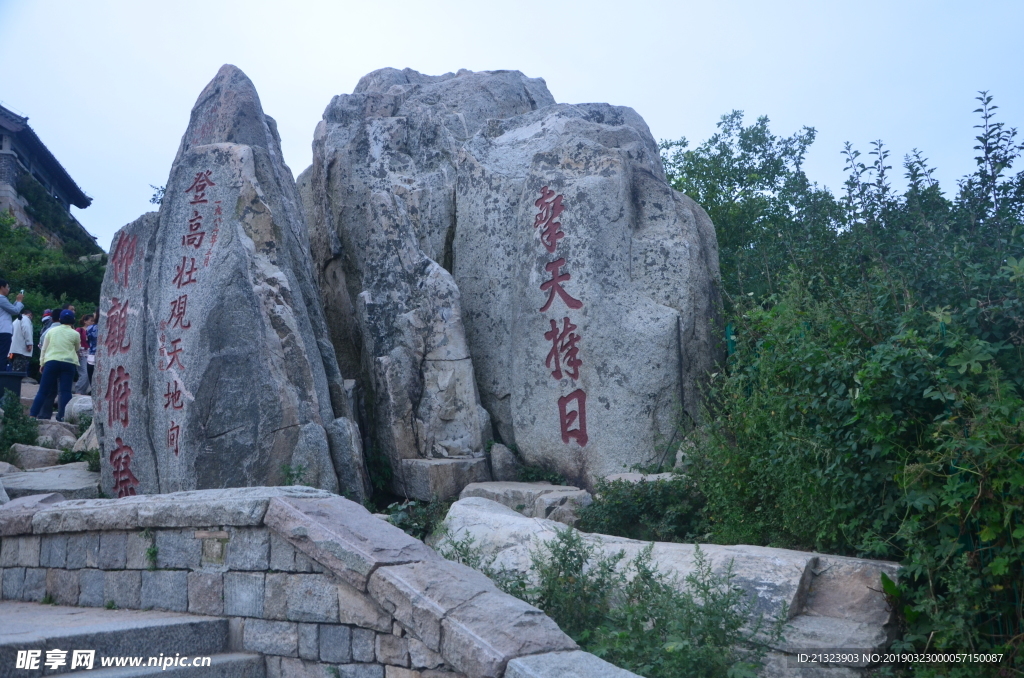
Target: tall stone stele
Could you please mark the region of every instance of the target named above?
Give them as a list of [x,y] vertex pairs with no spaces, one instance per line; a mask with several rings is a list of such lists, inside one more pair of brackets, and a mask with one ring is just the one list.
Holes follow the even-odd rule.
[[170,172],[159,212],[146,214],[116,233],[102,289],[93,409],[101,448],[102,487],[109,496],[242,486],[304,484],[339,492],[361,501],[369,493],[359,433],[351,418],[349,400],[326,329],[319,293],[310,268],[308,236],[291,171],[283,162],[275,120],[264,114],[253,84],[238,68],[226,64],[200,95]]

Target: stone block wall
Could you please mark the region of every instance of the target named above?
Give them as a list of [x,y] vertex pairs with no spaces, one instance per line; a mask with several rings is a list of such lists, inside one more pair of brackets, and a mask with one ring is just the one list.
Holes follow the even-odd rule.
[[[439,557],[424,544],[341,497],[310,488],[242,488],[99,500],[52,501],[56,497],[25,497],[0,508],[0,591],[3,599],[85,606],[164,610],[229,618],[231,650],[261,653],[265,658],[268,676],[340,676],[352,678],[502,678],[519,657],[530,657],[530,676],[559,675],[567,654],[586,655],[543,612],[497,590],[485,576]],[[599,662],[587,675],[632,676],[587,654],[585,663]]]

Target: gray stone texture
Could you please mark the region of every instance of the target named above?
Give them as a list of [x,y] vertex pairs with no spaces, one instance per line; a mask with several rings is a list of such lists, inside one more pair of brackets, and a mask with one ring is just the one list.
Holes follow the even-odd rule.
[[205,572],[189,572],[187,580],[188,590],[188,612],[194,614],[217,616],[224,614],[224,588],[223,575],[219,573]]
[[198,569],[202,558],[202,541],[194,537],[194,529],[174,529],[172,530],[155,530],[155,545],[157,549],[156,567],[160,569]]
[[[125,570],[121,571],[108,571],[104,573],[104,597],[105,605],[112,602],[117,608],[132,609],[139,609],[142,605],[141,593],[142,579],[142,572],[135,570]],[[173,609],[177,611],[186,611],[182,609],[167,607],[161,609]]]
[[432,669],[443,665],[445,659],[439,654],[431,650],[421,641],[412,637],[408,637],[408,646],[410,657],[410,663],[413,669]]
[[[604,104],[558,105],[487,123],[465,146],[459,160],[452,274],[462,293],[466,337],[477,371],[482,403],[491,414],[502,442],[515,443],[526,462],[551,466],[567,477],[589,481],[637,463],[647,463],[657,440],[668,440],[677,426],[681,406],[692,418],[699,418],[699,387],[717,357],[719,274],[715,229],[701,207],[667,185],[656,143],[642,118],[631,109]],[[561,368],[553,361],[554,329],[568,341],[568,324],[575,326],[577,368],[567,363],[568,349],[557,351]],[[560,398],[566,411],[579,415],[566,427],[560,420]],[[582,436],[580,393],[586,394],[586,438]],[[557,199],[564,212],[542,216],[542,205],[552,208]],[[563,297],[549,284],[555,275],[568,276],[560,281]]]
[[455,180],[460,146],[490,118],[504,118],[554,103],[542,80],[525,78],[520,72],[473,73],[466,71],[434,77],[408,70],[382,69],[364,77],[351,95],[336,96],[328,106],[314,136],[314,162],[309,176],[310,243],[327,311],[328,325],[344,371],[360,375],[370,385],[377,415],[374,426],[395,471],[395,491],[405,492],[401,459],[479,455],[490,434],[490,419],[480,410],[473,366],[465,340],[459,291],[445,267],[451,269],[451,240],[456,223]]
[[246,573],[226,572],[224,576],[224,613],[228,615],[251,617],[262,617],[264,613],[264,573]]
[[0,592],[2,592],[2,598],[8,600],[21,600],[23,594],[25,574],[25,568],[17,567],[7,567],[1,570],[3,579],[0,588]]
[[0,537],[32,533],[32,524],[36,514],[49,505],[64,502],[64,497],[58,493],[45,494],[28,496],[12,500],[0,507]]
[[101,607],[105,605],[104,595],[105,581],[105,575],[103,571],[92,569],[84,569],[79,572],[79,578],[80,594],[78,603],[80,606],[95,607]]
[[613,665],[589,653],[579,651],[547,653],[517,658],[508,663],[504,678],[638,678],[636,674]]
[[295,621],[318,622],[339,622],[338,610],[339,598],[331,576],[316,574],[292,574],[287,576],[286,592],[287,600],[287,619]]
[[50,467],[57,465],[60,454],[60,450],[54,448],[16,444],[10,446],[10,451],[17,460],[18,466],[23,470]]
[[362,506],[341,497],[327,499],[309,500],[276,498],[271,501],[265,519],[266,525],[311,557],[330,567],[334,573],[359,590],[365,590],[367,578],[378,567],[383,565],[439,558],[430,548],[391,525],[374,517]]
[[460,494],[460,499],[471,497],[479,497],[495,501],[528,517],[544,518],[574,526],[578,520],[577,511],[593,502],[592,496],[584,490],[571,486],[558,486],[545,483],[502,482],[473,483],[465,487]]
[[298,640],[298,656],[303,659],[316,660],[320,657],[319,640],[319,628],[317,624],[298,624],[297,628]]
[[[335,469],[326,428],[348,412],[342,379],[327,333],[308,254],[308,235],[292,176],[282,157],[276,123],[264,113],[252,83],[239,69],[225,64],[199,96],[170,172],[160,210],[128,225],[115,236],[100,302],[100,346],[97,351],[94,404],[102,452],[104,492],[117,496],[209,488],[283,484],[285,467],[304,471],[303,483],[333,491],[344,489],[362,501],[368,489],[361,459]],[[134,395],[126,408],[111,409],[107,393],[122,393],[126,382]],[[117,488],[112,472],[111,453],[119,464]],[[246,328],[247,341],[239,342],[238,327]],[[120,323],[125,303],[128,307],[126,326]]]
[[180,612],[186,612],[188,608],[188,596],[187,573],[183,571],[156,570],[156,571],[141,571],[141,605],[143,609],[156,609]]
[[79,583],[80,570],[50,569],[47,573],[47,591],[56,605],[71,606],[78,605],[80,592]]
[[47,570],[43,568],[26,567],[24,571],[24,576],[21,600],[28,602],[40,602],[46,597],[47,583]]
[[101,449],[97,432],[97,425],[94,420],[88,428],[76,441],[72,449],[73,452],[81,452]]
[[519,475],[522,464],[514,453],[506,446],[500,443],[494,443],[491,448],[489,457],[491,468],[491,475],[494,481],[500,481],[513,482],[519,480]]
[[245,625],[243,639],[243,646],[245,650],[288,657],[296,657],[298,648],[298,637],[297,624],[290,622],[271,621],[259,619],[248,619]]
[[[64,568],[66,564],[68,535],[45,535],[41,537],[40,546],[40,566],[45,567],[60,568]],[[0,557],[0,566],[2,566],[2,557]]]
[[96,568],[99,564],[99,533],[92,532],[69,535],[67,546],[67,569]]
[[383,664],[393,665],[401,667],[409,667],[409,656],[408,641],[404,638],[399,637],[391,634],[378,634],[376,637],[375,652],[377,661]]
[[448,500],[457,496],[462,488],[469,484],[486,482],[491,478],[485,458],[454,458],[452,459],[402,459],[401,464],[404,492],[406,497],[423,500]]
[[375,633],[371,630],[360,628],[353,628],[351,635],[351,645],[352,659],[357,662],[373,662],[375,659]]
[[226,566],[232,570],[265,570],[269,568],[270,552],[270,544],[269,531],[262,528],[236,528],[228,530],[230,537],[227,546],[227,553]]
[[146,569],[151,566],[146,552],[154,544],[154,538],[143,534],[142,532],[129,532],[126,537],[126,568],[131,569]]
[[392,626],[391,616],[370,596],[357,590],[345,582],[336,581],[339,604],[339,621],[344,624],[350,624],[386,633]]
[[122,569],[126,568],[127,551],[127,533],[123,532],[104,532],[100,534],[100,540],[98,562],[98,568],[107,570]]
[[324,662],[337,663],[349,663],[352,659],[352,630],[349,626],[337,625],[319,625],[319,659]]

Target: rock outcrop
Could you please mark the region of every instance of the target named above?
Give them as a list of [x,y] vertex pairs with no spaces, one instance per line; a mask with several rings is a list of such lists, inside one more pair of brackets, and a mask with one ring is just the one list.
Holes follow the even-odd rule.
[[95,422],[101,450],[103,491],[114,496],[298,482],[364,499],[368,488],[361,452],[334,352],[328,339],[318,291],[308,260],[308,235],[292,175],[282,158],[275,121],[264,114],[254,86],[238,68],[225,65],[200,95],[172,167],[159,212],[147,214],[123,228],[114,238],[102,292],[94,393]]
[[430,486],[425,477],[438,472],[422,460],[477,457],[475,479],[486,477],[486,462],[481,458],[484,443],[491,438],[489,418],[479,404],[475,375],[462,321],[460,293],[451,276],[451,246],[457,224],[455,193],[457,157],[463,144],[490,119],[518,115],[554,103],[542,80],[530,79],[515,71],[473,73],[468,71],[432,77],[409,70],[382,69],[363,77],[352,94],[334,97],[314,135],[314,166],[299,179],[309,190],[312,252],[325,298],[329,326],[342,368],[363,374],[372,395],[375,437],[393,465],[394,491],[415,497],[416,487]]

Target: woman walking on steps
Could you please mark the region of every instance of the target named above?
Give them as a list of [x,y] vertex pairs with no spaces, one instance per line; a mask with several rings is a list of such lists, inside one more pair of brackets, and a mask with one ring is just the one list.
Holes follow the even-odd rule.
[[75,316],[74,311],[62,310],[59,317],[59,325],[55,325],[47,332],[43,342],[40,360],[41,374],[39,388],[30,411],[30,416],[38,418],[46,403],[51,402],[59,383],[59,398],[57,420],[63,421],[66,406],[72,395],[71,390],[78,370],[81,341],[79,334],[74,328]]

